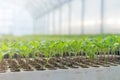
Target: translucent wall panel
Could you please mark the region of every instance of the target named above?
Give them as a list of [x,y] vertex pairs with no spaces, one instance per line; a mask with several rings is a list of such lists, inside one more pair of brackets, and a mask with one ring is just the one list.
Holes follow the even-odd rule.
[[72,13],[71,16],[71,30],[72,34],[80,34],[81,32],[81,0],[73,0],[71,4],[72,9],[71,7],[72,12],[70,13]]
[[[0,34],[8,34],[11,33],[11,29],[10,28],[12,28],[13,25],[12,20],[13,21],[13,10],[10,8],[10,6],[5,3],[0,5]],[[9,28],[10,27],[10,28]]]
[[21,6],[16,5],[16,3],[10,3],[6,1],[6,2],[4,1],[0,3],[0,33],[2,34],[6,34],[21,35],[28,34],[32,34],[33,26],[32,22],[33,22],[31,17],[29,13],[27,11],[20,7]]
[[[84,28],[85,34],[100,33],[100,6],[101,8],[100,4],[101,6],[100,2],[101,4],[100,0],[86,0],[85,5],[85,15]],[[71,32],[73,34],[80,34],[81,32],[81,0],[74,0],[73,2],[72,0],[71,7]],[[61,22],[62,20],[61,25],[62,23],[61,28],[61,33],[64,34],[68,34],[69,32],[69,6],[68,4],[64,4],[66,5],[62,6],[62,14],[61,18],[62,16],[61,20],[62,18]],[[55,10],[57,11],[53,12],[50,13],[51,17],[50,18],[50,30],[52,34],[54,31],[52,30],[55,30],[55,32],[54,34],[58,33],[58,32],[60,28],[59,27],[59,11]],[[53,29],[53,20],[55,20],[54,26],[55,26]],[[54,12],[54,15],[55,19],[53,19],[53,14]]]
[[62,9],[62,20],[61,33],[64,34],[68,34],[68,11],[69,13],[68,8],[68,4],[67,4],[63,6]]
[[53,34],[53,15],[52,11],[49,15],[49,28],[50,34]]
[[12,22],[13,24],[12,31],[14,35],[18,35],[31,34],[33,33],[33,28],[34,24],[33,26],[33,21],[30,15],[27,11],[22,11],[24,10],[17,9],[14,13],[14,18]]
[[55,18],[55,34],[59,34],[59,9],[55,10],[55,14],[54,12]]
[[49,15],[50,14],[46,15],[45,20],[45,25],[46,27],[45,26],[46,32],[45,34],[49,34]]
[[43,21],[44,21],[43,23],[44,25],[43,27],[44,31],[43,29],[44,33],[45,34],[49,34],[49,15],[45,15]]
[[39,34],[39,31],[38,31],[40,27],[39,20],[40,19],[38,19],[34,21],[33,32],[35,34]]
[[41,22],[42,25],[41,26],[42,34],[45,34],[46,32],[45,28],[46,29],[45,17],[46,16],[42,16],[40,24]]
[[101,5],[100,0],[85,0],[85,17],[84,28],[84,32],[85,34],[89,34],[100,33],[100,12],[101,14],[100,10],[100,6],[101,8],[100,3]]
[[34,30],[35,29],[34,31],[36,32],[33,33],[38,34],[42,34],[42,22],[40,17],[39,19],[38,19],[33,22],[35,22],[34,25],[35,23],[34,28],[35,26]]
[[120,33],[120,0],[105,0],[105,26],[104,24],[105,28],[104,26],[105,32],[106,33]]
[[[60,33],[60,30],[62,34],[68,34],[69,32],[69,7],[68,3],[66,4],[62,6],[61,7],[61,12],[62,10],[61,15],[62,13],[61,17],[62,21],[61,19],[61,28],[60,25],[60,14],[59,10],[60,8],[57,9],[52,11],[47,15],[46,16],[50,15],[49,16],[48,21],[44,21],[43,18],[40,22],[39,20],[40,24],[37,24],[38,26],[40,25],[40,30],[43,30],[39,32],[44,33],[45,31],[46,29],[46,31],[51,33],[52,34],[56,34]],[[84,8],[85,12],[84,27],[84,34],[98,34],[100,33],[101,25],[100,27],[101,23],[101,0],[85,0],[85,10]],[[119,11],[120,5],[120,1],[118,0],[104,0],[104,26],[103,24],[104,28],[104,33],[120,33],[120,26],[119,28],[120,24],[120,9]],[[71,33],[74,34],[80,34],[81,32],[81,15],[82,11],[81,8],[82,10],[81,3],[82,5],[82,0],[73,0],[71,4]]]
[[48,22],[49,26],[47,27],[49,30],[51,34],[58,34],[59,32],[59,10],[56,10],[54,11],[49,14],[49,18]]

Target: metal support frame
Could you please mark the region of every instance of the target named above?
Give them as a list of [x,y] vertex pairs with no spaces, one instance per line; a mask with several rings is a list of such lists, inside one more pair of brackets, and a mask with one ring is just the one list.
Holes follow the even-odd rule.
[[47,34],[51,33],[50,32],[50,14],[48,14],[47,17]]
[[44,16],[40,19],[42,20],[41,23],[42,21],[42,25],[43,29],[42,32],[44,35],[46,30],[45,29],[46,25],[45,20],[45,16]]
[[[35,17],[38,18],[42,16],[46,15],[51,12],[57,9],[65,4],[70,2],[74,0],[66,0],[62,2],[59,1],[60,3],[53,6],[52,8],[48,9],[39,15]],[[50,2],[51,2],[51,1],[50,0]],[[40,8],[40,10],[41,10],[41,9]]]
[[[59,1],[59,4],[57,4],[50,8],[51,9],[48,8],[42,13],[34,18],[34,19],[38,19],[44,16],[49,14],[51,11],[53,14],[52,16],[53,18],[52,26],[53,28],[52,32],[53,30],[52,34],[55,34],[55,12],[54,11],[64,5],[64,4],[69,3],[74,0],[64,0],[66,1],[61,2],[63,1]],[[62,10],[60,10],[60,15],[59,24],[60,22],[59,27],[59,34],[61,34],[62,18]],[[71,9],[70,10],[70,12],[69,17],[70,15],[69,20],[69,28],[70,26],[69,30],[69,34],[71,34],[71,30],[70,32],[71,28],[71,15],[70,17],[71,13]],[[70,7],[71,8],[71,5],[69,5],[69,9]],[[49,3],[51,3],[52,4],[50,0]],[[43,23],[40,24],[45,25]],[[47,3],[46,4],[47,6]],[[41,5],[41,7],[42,7],[42,6]],[[50,33],[50,32],[49,31],[49,33]]]
[[[70,36],[71,33],[71,17],[72,13],[71,2],[69,2],[68,5],[68,11],[69,9],[68,14],[68,32]],[[69,0],[69,1],[70,1],[71,0]]]
[[53,11],[52,14],[52,20],[53,18],[52,23],[53,28],[52,31],[53,31],[52,34],[55,34],[55,11]]
[[47,31],[46,30],[46,26],[47,28],[46,23],[47,25],[46,18],[46,14],[43,18],[43,22],[44,28],[44,35],[45,35]]
[[36,34],[36,20],[34,18],[33,23],[33,34]]
[[[44,27],[43,26],[42,19],[42,16],[40,20],[41,27],[40,28]],[[40,33],[42,34],[43,33],[41,29]]]
[[44,23],[45,27],[44,25],[45,31],[46,36],[48,33],[49,35],[49,26],[50,28],[49,24],[50,26],[49,21],[49,14],[47,15],[45,15],[44,19]]
[[[14,33],[14,26],[11,26],[14,24],[10,25],[10,34],[13,35]],[[11,15],[12,15],[11,21],[14,21],[14,16],[13,18],[14,14],[12,11]],[[7,5],[7,7],[8,7],[8,6]]]
[[84,26],[85,14],[85,0],[81,0],[81,34],[84,34]]
[[100,8],[101,12],[101,23],[100,28],[101,26],[100,30],[100,33],[103,34],[104,32],[104,0],[101,0],[101,10]]
[[[71,34],[71,14],[72,16],[71,2],[74,0],[67,0],[63,2],[62,1],[59,5],[55,5],[50,8],[44,9],[46,10],[42,13],[41,11],[41,14],[35,17],[37,18],[34,19],[37,19],[43,16],[47,15],[51,12],[53,13],[52,17],[53,15],[53,20],[52,24],[53,26],[52,25],[53,29],[52,31],[54,32],[52,32],[54,35],[55,31],[55,14],[54,10],[59,9],[57,8],[61,9],[59,11],[59,34],[61,34],[62,20],[62,10],[61,6],[62,6],[67,3],[68,5],[69,12],[68,15],[68,33]],[[80,16],[81,22],[81,26],[80,24],[81,29],[79,30],[81,30],[81,34],[84,34],[84,28],[85,14],[85,6],[86,8],[85,1],[87,0],[80,0],[81,6],[81,10],[80,8],[81,14],[81,18]],[[104,8],[105,4],[104,0],[101,0],[100,11],[101,12],[100,17],[101,22],[100,25],[100,33],[103,34],[104,32],[104,13],[105,15],[104,11],[105,13]],[[34,28],[34,32],[35,34],[35,30]],[[49,26],[48,24],[47,26]],[[47,6],[47,3],[46,4]]]
[[39,33],[37,30],[36,32],[37,28],[36,23],[39,19],[39,26],[44,28],[42,29],[44,30],[39,31],[43,33],[43,34],[47,34],[47,28],[48,24],[47,26],[48,22],[48,19],[46,14],[45,16],[43,16],[38,19],[34,19],[33,22],[33,34]]
[[[41,20],[41,28],[45,29],[42,27],[44,27],[43,18],[43,17],[42,15],[40,22]],[[45,30],[41,30],[41,34],[43,34],[43,31]]]
[[59,34],[61,34],[62,21],[62,7],[60,7],[59,10]]

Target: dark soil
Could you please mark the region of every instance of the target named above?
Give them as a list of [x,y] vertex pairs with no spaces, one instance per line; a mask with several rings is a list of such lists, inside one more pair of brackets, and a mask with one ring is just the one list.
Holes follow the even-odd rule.
[[[120,64],[120,57],[118,56],[104,56],[100,55],[96,58],[98,59],[89,59],[84,56],[85,55],[81,56],[77,56],[75,57],[71,52],[71,55],[68,57],[69,54],[68,53],[64,53],[64,57],[58,57],[61,55],[57,55],[54,57],[47,59],[42,55],[39,55],[42,57],[34,59],[32,58],[22,58],[16,54],[14,56],[12,60],[11,58],[10,60],[9,55],[5,55],[4,57],[5,57],[0,63],[0,72],[3,73],[7,71],[8,69],[12,72],[28,71],[32,71],[35,70],[39,71],[48,70],[65,69],[72,68],[77,68],[81,67],[82,68],[97,67],[103,66],[105,67],[116,66]],[[79,55],[81,55],[80,52]]]
[[0,63],[0,73],[2,73],[6,72],[7,68],[6,63],[3,59]]

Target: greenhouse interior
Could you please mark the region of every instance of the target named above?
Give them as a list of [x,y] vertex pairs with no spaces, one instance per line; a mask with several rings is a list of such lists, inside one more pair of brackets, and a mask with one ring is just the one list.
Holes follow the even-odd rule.
[[0,80],[120,80],[120,34],[120,0],[0,0]]

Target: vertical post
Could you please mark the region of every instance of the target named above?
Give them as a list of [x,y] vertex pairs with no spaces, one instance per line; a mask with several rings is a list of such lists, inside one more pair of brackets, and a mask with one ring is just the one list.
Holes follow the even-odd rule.
[[38,22],[39,20],[39,25],[38,23],[39,27],[38,30],[39,28],[38,34],[41,34],[41,26],[42,26],[41,22],[41,18],[39,18]]
[[34,18],[33,23],[33,35],[37,34],[36,33],[36,20]]
[[43,32],[44,30],[43,26],[44,28],[43,19],[43,15],[41,18],[41,34],[45,33]]
[[[10,27],[10,35],[14,34],[14,30],[13,25],[9,25]],[[14,19],[13,15],[14,15],[12,11],[11,12],[10,16],[12,16],[11,20],[13,23]],[[10,21],[9,20],[9,22],[10,22]]]
[[49,34],[50,30],[50,20],[49,22],[50,18],[49,20],[49,14],[47,14],[47,34]]
[[42,30],[43,28],[42,33],[44,36],[45,34],[45,16],[42,16]]
[[62,7],[60,7],[59,12],[59,36],[61,33],[62,21]]
[[[14,34],[14,27],[17,27],[14,25],[13,24],[13,21],[17,21],[14,19],[17,19],[13,16],[17,14],[12,12],[14,11],[10,10],[10,12],[9,16],[11,16],[10,20],[11,19],[10,21],[9,19],[10,24],[11,22],[12,24],[8,25],[3,24],[3,27],[9,27],[9,34],[12,35]],[[9,10],[9,5],[6,6],[8,7],[4,9],[7,11]],[[9,22],[7,21],[5,21],[5,22]]]
[[41,22],[41,29],[40,30],[42,31],[40,31],[42,35],[44,30],[42,29],[44,29],[43,26],[44,26],[43,23],[43,15],[40,20]]
[[42,31],[43,27],[43,21],[41,16],[40,21],[41,24],[40,33],[43,34],[43,29]]
[[52,22],[53,20],[52,24],[53,28],[53,32],[51,33],[55,34],[55,12],[53,10],[52,19],[53,19]]
[[69,29],[68,30],[70,31],[68,32],[70,36],[71,32],[71,15],[72,11],[71,6],[71,1],[69,0],[68,5],[69,9],[68,14],[69,21],[68,19],[68,27]]
[[47,25],[46,27],[47,21],[46,20],[46,16],[45,14],[43,19],[44,29],[44,35],[45,35],[47,31],[46,32],[47,27],[46,29]]
[[84,34],[84,24],[85,12],[85,0],[81,0],[81,34]]
[[104,32],[104,28],[103,30],[104,26],[104,0],[101,0],[101,10],[100,8],[101,12],[101,23],[100,28],[101,26],[100,33],[103,34]]

